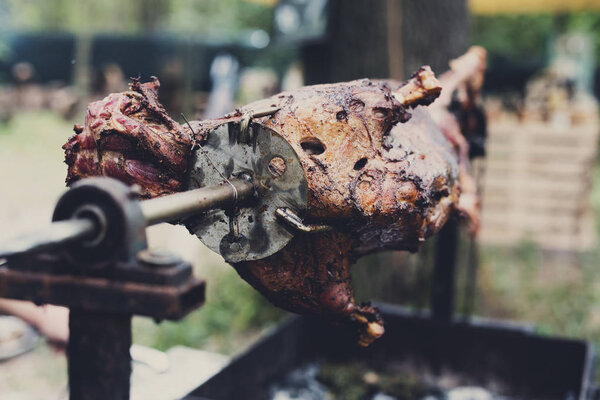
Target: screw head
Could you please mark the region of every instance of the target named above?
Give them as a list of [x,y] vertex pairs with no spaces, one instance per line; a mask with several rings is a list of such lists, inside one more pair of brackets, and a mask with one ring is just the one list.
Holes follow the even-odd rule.
[[277,156],[273,158],[272,158],[269,163],[268,165],[268,169],[271,175],[276,178],[279,177],[285,173],[286,169],[286,163],[281,157]]
[[225,260],[226,262],[233,263],[241,262],[247,259],[250,249],[250,244],[248,240],[244,235],[240,234],[236,237],[228,234],[223,237],[221,241],[219,250],[221,255]]

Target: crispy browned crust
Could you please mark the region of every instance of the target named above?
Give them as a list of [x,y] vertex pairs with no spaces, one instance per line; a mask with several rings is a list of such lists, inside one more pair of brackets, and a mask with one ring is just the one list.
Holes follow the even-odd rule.
[[[457,155],[423,106],[431,103],[441,91],[430,69],[422,68],[405,83],[364,80],[306,87],[293,92],[287,92],[247,105],[228,119],[269,107],[281,108],[274,116],[257,120],[282,135],[295,149],[306,172],[309,188],[309,221],[319,222],[325,220],[338,225],[338,232],[315,235],[299,235],[279,253],[263,260],[234,265],[240,275],[276,305],[294,312],[350,319],[360,326],[360,342],[366,345],[383,333],[383,325],[374,308],[355,306],[350,281],[350,266],[359,256],[383,249],[416,250],[426,238],[436,233],[453,213],[459,197]],[[323,149],[320,153],[312,147],[303,147],[304,142]]]
[[[280,108],[274,115],[254,120],[274,130],[287,140],[297,153],[305,170],[309,189],[309,204],[307,222],[325,222],[336,225],[337,231],[313,235],[299,234],[281,252],[262,260],[233,265],[241,276],[275,304],[290,311],[349,321],[356,327],[359,343],[365,346],[384,333],[383,324],[374,307],[355,305],[350,280],[350,266],[359,256],[383,249],[416,250],[425,239],[438,231],[454,211],[459,197],[457,155],[431,118],[426,108],[441,92],[431,69],[423,68],[405,83],[367,80],[305,87],[250,104],[220,119],[192,122],[197,135],[192,141],[192,132],[171,120],[157,101],[158,80],[142,85],[135,81],[128,92],[113,95],[90,105],[84,126],[75,128],[78,133],[65,145],[66,161],[69,166],[67,182],[91,175],[109,175],[130,183],[138,183],[146,196],[151,197],[185,189],[184,182],[193,140],[201,143],[206,132],[227,121],[239,121],[243,115],[270,107]],[[133,172],[130,163],[142,166]]]

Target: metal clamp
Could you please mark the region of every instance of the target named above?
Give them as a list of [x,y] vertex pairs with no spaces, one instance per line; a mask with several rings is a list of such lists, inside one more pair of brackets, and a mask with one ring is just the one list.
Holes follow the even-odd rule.
[[310,224],[308,225],[303,222],[301,218],[290,209],[286,207],[281,207],[276,210],[276,215],[289,225],[299,231],[307,233],[316,233],[332,231],[334,230],[334,226],[323,224]]
[[239,132],[238,137],[244,138],[249,141],[253,138],[250,137],[251,133],[249,128],[252,117],[252,113],[248,112],[244,114],[240,120],[239,125]]
[[253,138],[253,134],[249,129],[251,121],[255,118],[259,118],[267,116],[271,116],[275,113],[280,110],[280,107],[271,107],[269,108],[263,109],[252,112],[245,112],[240,121],[240,131],[239,133],[241,137],[245,138],[250,142]]
[[274,107],[258,110],[252,113],[251,118],[260,118],[266,116],[271,116],[281,109],[279,108],[281,107]]

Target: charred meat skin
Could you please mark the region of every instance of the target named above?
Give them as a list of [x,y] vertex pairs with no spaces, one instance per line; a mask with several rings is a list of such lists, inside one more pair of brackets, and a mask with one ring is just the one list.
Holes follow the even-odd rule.
[[319,222],[325,220],[339,226],[338,232],[314,235],[300,234],[282,251],[263,260],[234,265],[239,274],[279,307],[298,313],[319,315],[352,321],[359,330],[359,343],[367,345],[383,333],[383,324],[373,307],[355,305],[350,280],[350,267],[358,257],[379,250],[390,249],[415,251],[424,240],[438,231],[454,211],[459,196],[457,155],[423,106],[434,100],[441,90],[429,68],[422,68],[407,82],[394,85],[380,81],[362,80],[339,84],[307,87],[291,93],[284,93],[244,107],[238,114],[273,106],[281,108],[274,116],[262,120],[263,124],[277,131],[294,147],[305,169],[309,186],[309,221]]
[[191,137],[174,121],[169,117],[164,109],[157,101],[159,84],[158,79],[154,78],[150,83],[142,84],[135,78],[130,86],[131,90],[123,93],[112,94],[100,101],[92,103],[88,108],[84,126],[78,125],[74,127],[75,133],[63,147],[66,155],[65,160],[69,167],[66,181],[68,185],[81,178],[99,175],[104,175],[116,178],[128,184],[140,185],[142,197],[152,197],[184,190],[184,178],[187,171],[191,150]]
[[297,152],[306,174],[309,188],[309,204],[307,222],[326,222],[337,226],[337,231],[312,235],[300,233],[280,252],[262,260],[233,265],[239,274],[276,305],[291,311],[347,321],[356,327],[361,345],[367,345],[383,334],[383,324],[374,308],[355,305],[350,280],[350,266],[359,256],[383,249],[416,250],[426,238],[436,233],[455,210],[459,195],[457,154],[428,114],[426,106],[438,96],[441,89],[430,69],[422,68],[409,81],[402,83],[369,80],[305,87],[250,104],[220,119],[191,122],[195,133],[171,120],[157,102],[158,80],[143,85],[134,80],[130,91],[110,96],[90,106],[84,127],[76,127],[76,133],[64,147],[69,168],[67,183],[86,176],[107,175],[141,187],[143,196],[152,197],[186,189],[184,182],[193,142],[201,144],[206,132],[222,123],[240,120],[246,114],[269,107],[280,107],[276,114],[253,120],[278,132]]

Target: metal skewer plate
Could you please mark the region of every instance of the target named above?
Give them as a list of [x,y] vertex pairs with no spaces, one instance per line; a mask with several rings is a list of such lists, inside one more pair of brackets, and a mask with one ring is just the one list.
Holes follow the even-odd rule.
[[253,121],[245,132],[238,123],[231,122],[219,126],[208,133],[202,150],[197,150],[190,173],[188,190],[223,183],[223,176],[228,178],[239,177],[245,174],[251,175],[258,193],[251,202],[240,203],[237,218],[240,236],[232,241],[230,225],[230,211],[215,209],[183,221],[187,228],[201,239],[204,244],[224,257],[226,261],[233,263],[249,260],[258,260],[269,256],[281,250],[293,238],[293,231],[276,216],[276,210],[281,207],[289,207],[302,217],[306,213],[308,188],[304,170],[296,153],[289,143],[276,132]]

